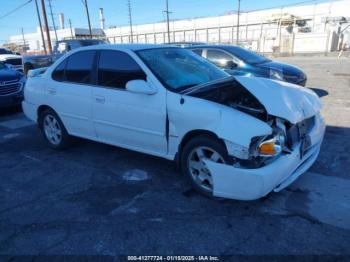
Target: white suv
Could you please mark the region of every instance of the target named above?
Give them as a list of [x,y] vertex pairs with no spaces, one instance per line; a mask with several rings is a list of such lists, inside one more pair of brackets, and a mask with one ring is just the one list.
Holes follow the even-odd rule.
[[261,78],[233,77],[190,51],[181,48],[158,45],[103,45],[77,49],[62,57],[46,70],[42,69],[31,71],[25,89],[24,113],[31,119],[37,122],[51,148],[60,149],[68,147],[72,136],[81,137],[173,160],[177,160],[183,172],[195,188],[205,195],[250,200],[264,196],[273,190],[278,191],[289,185],[312,165],[319,152],[325,129],[325,125],[319,113],[321,106],[319,98],[311,91],[292,84]]

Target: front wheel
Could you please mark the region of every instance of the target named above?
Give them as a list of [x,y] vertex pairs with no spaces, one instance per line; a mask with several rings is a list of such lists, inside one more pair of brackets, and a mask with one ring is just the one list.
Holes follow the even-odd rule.
[[193,187],[198,191],[204,195],[212,197],[213,195],[213,182],[212,175],[210,171],[203,160],[207,159],[219,163],[226,164],[230,164],[234,161],[228,156],[226,148],[223,142],[210,136],[198,136],[189,141],[185,146],[182,151],[181,158],[181,166],[182,172],[190,182]]
[[49,146],[54,149],[63,149],[69,146],[71,141],[71,137],[68,134],[62,122],[58,116],[53,110],[49,109],[41,113],[39,120],[39,126]]

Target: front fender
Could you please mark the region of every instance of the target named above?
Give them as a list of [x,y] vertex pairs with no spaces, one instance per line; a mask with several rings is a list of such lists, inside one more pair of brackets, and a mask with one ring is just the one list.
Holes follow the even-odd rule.
[[[167,98],[169,125],[169,133],[170,137],[177,140],[175,144],[179,145],[184,137],[187,133],[196,130],[204,130],[214,133],[226,142],[227,141],[248,149],[253,137],[271,134],[272,130],[270,126],[264,122],[247,114],[226,106],[206,100],[194,97],[168,92]],[[176,151],[173,145],[172,150]]]

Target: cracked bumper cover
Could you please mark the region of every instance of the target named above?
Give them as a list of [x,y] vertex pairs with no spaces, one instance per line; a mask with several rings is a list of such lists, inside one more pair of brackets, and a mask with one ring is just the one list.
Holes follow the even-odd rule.
[[213,162],[209,160],[204,160],[212,175],[213,181],[213,196],[243,200],[252,200],[260,198],[272,191],[278,192],[288,186],[293,182],[301,175],[308,170],[315,161],[319,153],[325,130],[325,124],[321,116],[317,114],[315,125],[309,134],[311,138],[311,145],[302,158],[300,158],[300,143],[295,146],[290,154],[283,154],[273,162],[263,167],[256,169],[248,169],[238,168],[228,165]]

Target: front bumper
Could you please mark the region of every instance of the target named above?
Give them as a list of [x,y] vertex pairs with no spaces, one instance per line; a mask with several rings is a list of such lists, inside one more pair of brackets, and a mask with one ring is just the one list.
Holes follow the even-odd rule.
[[300,154],[300,143],[294,146],[293,151],[289,154],[283,154],[273,162],[261,168],[255,169],[248,169],[238,168],[228,165],[213,162],[209,160],[204,160],[212,175],[213,183],[213,196],[243,200],[254,200],[262,197],[273,191],[277,192],[288,186],[307,170],[315,161],[319,153],[325,130],[325,122],[319,114],[316,118],[315,125],[309,133],[311,140],[311,144],[301,159]]

